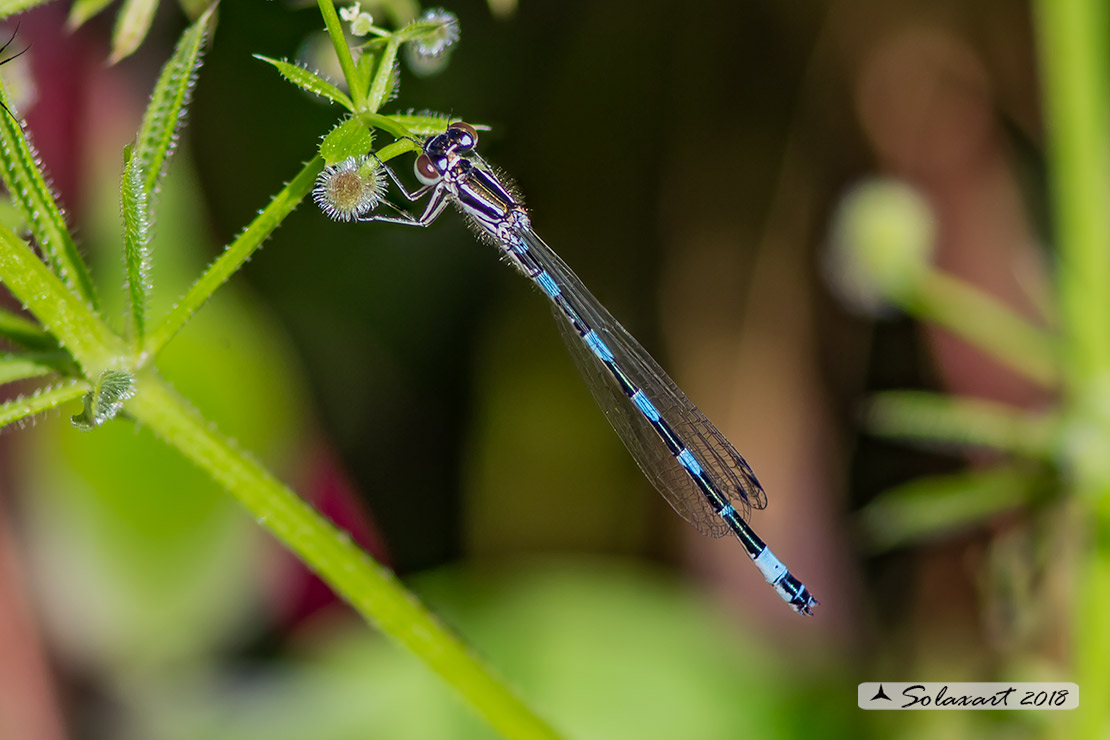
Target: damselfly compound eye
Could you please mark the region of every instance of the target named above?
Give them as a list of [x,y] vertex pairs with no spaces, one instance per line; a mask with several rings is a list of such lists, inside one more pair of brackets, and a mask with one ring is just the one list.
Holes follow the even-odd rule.
[[474,127],[467,123],[460,121],[449,124],[448,131],[457,149],[464,152],[471,150],[476,147],[478,139],[477,132]]
[[454,13],[438,8],[426,11],[419,20],[423,23],[436,23],[435,27],[407,44],[406,51],[409,65],[413,72],[421,76],[432,75],[442,70],[447,64],[450,50],[458,41],[460,36],[458,20]]
[[421,154],[414,163],[414,173],[422,185],[434,185],[439,182],[442,177],[442,173],[437,168],[429,156],[425,154]]
[[365,156],[351,157],[336,165],[325,167],[317,177],[313,191],[314,200],[324,213],[333,220],[350,221],[357,219],[373,209],[381,202],[386,186],[382,169]]

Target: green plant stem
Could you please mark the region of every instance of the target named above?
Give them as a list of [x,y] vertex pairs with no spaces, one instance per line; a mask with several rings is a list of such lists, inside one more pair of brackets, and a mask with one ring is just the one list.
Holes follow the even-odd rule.
[[306,165],[227,248],[219,258],[215,260],[161,323],[149,332],[144,347],[144,358],[153,357],[168,343],[215,291],[241,267],[311,190],[316,176],[324,165],[323,159],[318,155]]
[[1041,66],[1044,78],[1046,124],[1051,165],[1050,182],[1061,261],[1059,271],[1063,315],[1067,332],[1068,371],[1078,386],[1106,376],[1110,366],[1110,340],[1105,329],[1110,312],[1110,290],[1106,290],[1110,267],[1110,213],[1106,207],[1110,186],[1107,158],[1110,154],[1110,118],[1107,107],[1105,4],[1097,0],[1039,0]]
[[46,375],[55,371],[54,366],[39,361],[37,356],[4,354],[0,354],[0,384],[4,384]]
[[334,6],[332,0],[318,0],[318,5],[326,27],[334,47],[352,99],[356,110],[360,110],[364,105],[366,100],[366,91],[361,88],[360,76],[356,71],[354,60],[351,54],[342,25]]
[[1076,726],[1071,738],[1104,738],[1110,717],[1110,632],[1105,629],[1106,614],[1110,613],[1110,469],[1105,452],[1110,441],[1110,277],[1110,120],[1106,61],[1110,53],[1105,0],[1038,0],[1035,7],[1040,68],[1042,72],[1050,183],[1059,256],[1059,291],[1064,334],[1065,402],[1074,432],[1064,463],[1074,477],[1080,505],[1088,509],[1075,519],[1086,526],[1076,570],[1072,651],[1075,680],[1088,698],[1074,716]]
[[558,736],[499,681],[403,587],[390,571],[369,558],[346,534],[338,530],[235,445],[217,432],[152,373],[145,373],[138,382],[139,393],[126,405],[130,414],[216,479],[262,524],[316,572],[363,617],[420,658],[449,683],[498,730],[509,738],[552,740]]
[[1057,342],[1053,337],[1017,315],[1010,309],[995,299],[963,281],[936,270],[931,270],[923,275],[906,301],[906,308],[918,316],[931,321],[966,340],[976,347],[990,354],[1013,370],[1046,387],[1056,388],[1060,380],[1057,358]]
[[0,227],[0,280],[11,292],[73,356],[89,378],[94,377],[104,370],[119,365],[119,358],[126,356],[124,342],[107,327],[84,301],[72,292],[38,257],[31,248],[7,228]]
[[57,374],[66,378],[79,378],[82,370],[76,364],[70,354],[55,345],[55,349],[0,355],[0,367],[6,367],[0,374],[6,376],[0,382],[10,382],[17,379],[11,376],[14,371],[14,367],[24,363],[30,363],[35,366]]

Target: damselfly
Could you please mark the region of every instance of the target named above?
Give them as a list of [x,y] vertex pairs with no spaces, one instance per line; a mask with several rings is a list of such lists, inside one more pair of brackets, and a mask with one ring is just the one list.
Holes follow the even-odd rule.
[[563,338],[598,404],[644,473],[677,512],[702,533],[716,538],[733,532],[770,585],[799,613],[809,615],[817,602],[802,583],[777,558],[747,523],[752,508],[766,507],[765,491],[745,460],[638,343],[593,296],[573,272],[534,231],[524,205],[476,153],[477,133],[468,123],[450,123],[445,132],[426,139],[413,169],[422,187],[411,193],[388,166],[382,165],[404,196],[411,202],[431,193],[427,206],[419,219],[399,209],[400,216],[372,215],[361,219],[427,227],[451,203],[464,215],[476,232],[501,250],[506,258],[549,297]]

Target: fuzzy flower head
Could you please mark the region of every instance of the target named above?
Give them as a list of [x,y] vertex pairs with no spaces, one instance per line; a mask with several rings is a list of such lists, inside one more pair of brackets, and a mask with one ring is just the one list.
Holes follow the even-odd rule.
[[322,211],[333,220],[348,221],[356,220],[373,209],[381,202],[386,186],[381,168],[364,155],[356,157],[352,156],[337,164],[325,167],[317,177],[313,191],[313,198]]
[[881,317],[892,313],[892,306],[902,304],[912,296],[924,274],[929,271],[936,238],[936,226],[930,206],[915,189],[902,182],[885,179],[875,179],[858,185],[844,197],[834,217],[829,248],[825,256],[825,275],[831,289],[848,306],[861,314]]
[[439,8],[427,10],[420,18],[420,22],[437,24],[433,28],[407,44],[406,52],[410,68],[418,75],[425,76],[437,73],[445,67],[452,49],[461,37],[457,17],[451,12]]

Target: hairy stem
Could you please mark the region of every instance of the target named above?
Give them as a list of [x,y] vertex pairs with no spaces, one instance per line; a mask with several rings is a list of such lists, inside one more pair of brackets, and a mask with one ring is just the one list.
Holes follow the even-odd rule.
[[128,412],[218,481],[258,520],[372,624],[419,657],[451,685],[500,732],[511,738],[552,740],[558,736],[475,658],[457,637],[448,632],[418,600],[406,590],[389,570],[377,563],[341,532],[279,481],[174,394],[151,372],[140,378],[138,395],[127,404]]

